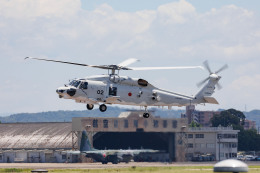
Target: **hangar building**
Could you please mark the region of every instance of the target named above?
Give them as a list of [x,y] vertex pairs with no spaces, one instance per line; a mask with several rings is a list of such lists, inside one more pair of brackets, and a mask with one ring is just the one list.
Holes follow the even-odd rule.
[[140,148],[161,150],[169,153],[169,159],[172,161],[185,161],[185,151],[186,147],[185,136],[187,123],[187,119],[179,118],[165,118],[155,117],[151,115],[151,117],[146,119],[142,116],[143,112],[127,112],[121,113],[119,117],[106,117],[108,118],[95,117],[73,118],[72,122],[73,144],[74,150],[79,148],[81,132],[85,129],[94,148],[99,149],[142,149]]
[[5,163],[20,162],[36,163],[47,162],[77,162],[79,156],[65,153],[67,150],[71,150],[72,144],[72,140],[71,123],[53,123],[47,122],[49,123],[4,123],[0,124],[0,163],[5,162]]

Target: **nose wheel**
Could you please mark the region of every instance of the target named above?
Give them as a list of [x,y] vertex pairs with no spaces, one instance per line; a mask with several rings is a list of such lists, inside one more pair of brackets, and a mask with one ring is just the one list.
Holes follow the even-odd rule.
[[94,107],[94,105],[92,104],[87,104],[86,106],[88,110],[92,110]]
[[150,114],[148,113],[144,113],[143,116],[145,118],[149,118]]
[[107,110],[107,106],[105,104],[101,104],[99,107],[99,109],[101,112],[105,112]]

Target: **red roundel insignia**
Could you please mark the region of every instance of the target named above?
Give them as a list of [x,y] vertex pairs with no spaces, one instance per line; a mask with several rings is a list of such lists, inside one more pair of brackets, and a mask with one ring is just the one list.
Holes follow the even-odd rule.
[[128,96],[132,96],[132,93],[130,92],[129,91]]

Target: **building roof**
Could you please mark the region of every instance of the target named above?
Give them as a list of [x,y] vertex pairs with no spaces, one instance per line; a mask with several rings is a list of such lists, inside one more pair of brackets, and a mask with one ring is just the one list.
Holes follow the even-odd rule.
[[0,148],[3,149],[60,149],[67,149],[72,147],[72,132],[71,134],[72,127],[72,123],[9,123],[4,124],[0,124]]

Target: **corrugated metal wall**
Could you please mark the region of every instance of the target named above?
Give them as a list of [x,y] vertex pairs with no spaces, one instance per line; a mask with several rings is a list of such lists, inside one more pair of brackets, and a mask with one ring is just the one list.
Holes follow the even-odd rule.
[[3,149],[41,149],[48,148],[48,149],[55,148],[53,149],[61,148],[65,148],[67,149],[72,148],[72,132],[71,134],[72,127],[72,123],[12,123],[10,124],[0,124],[0,148]]

